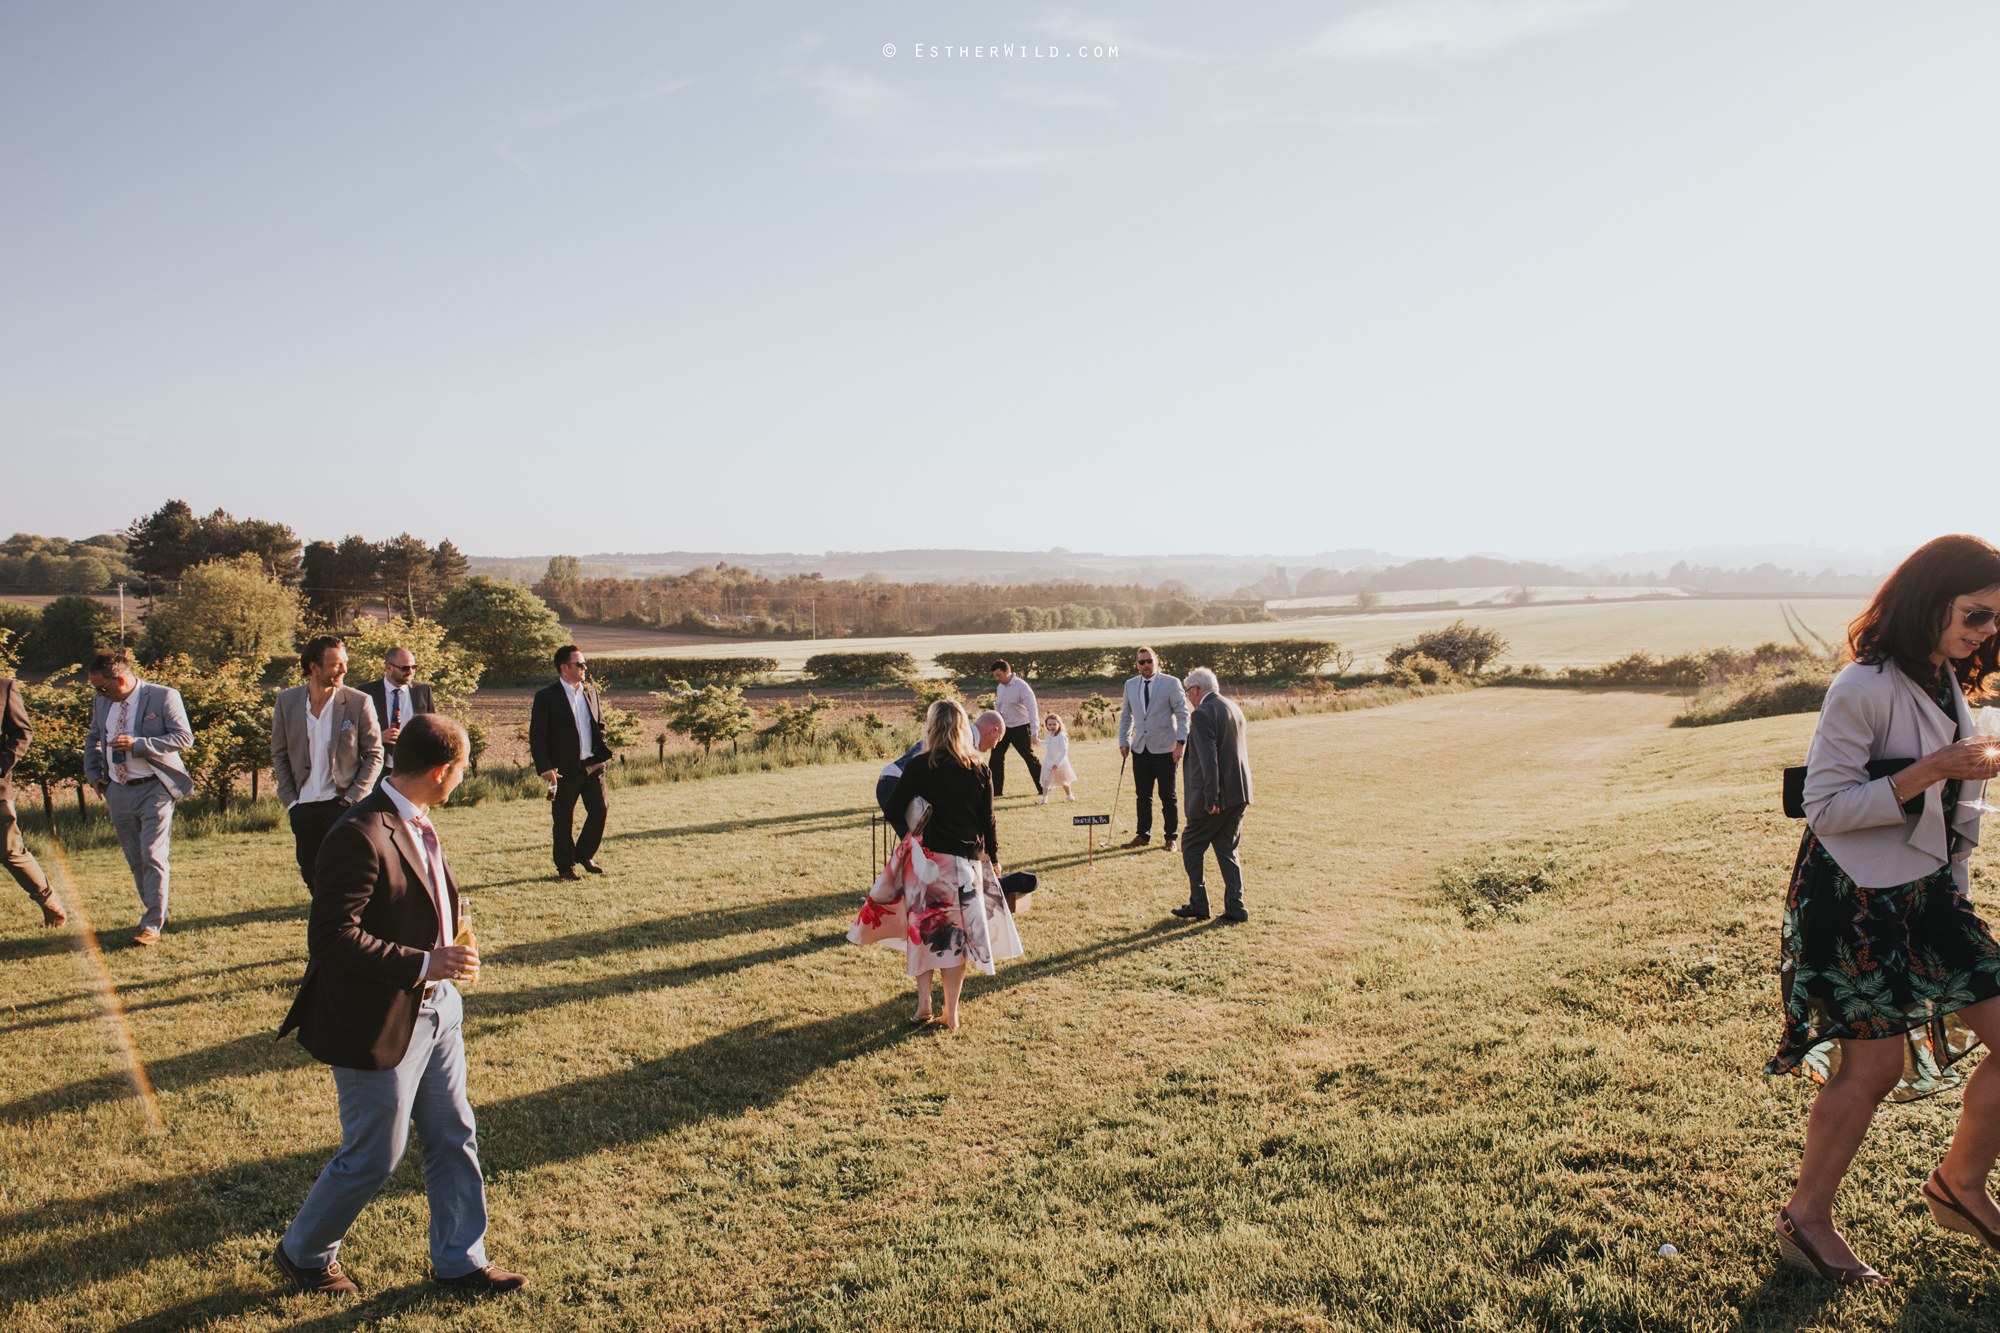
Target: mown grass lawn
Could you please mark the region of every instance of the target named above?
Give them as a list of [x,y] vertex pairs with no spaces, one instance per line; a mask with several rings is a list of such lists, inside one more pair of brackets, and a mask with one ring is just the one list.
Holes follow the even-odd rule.
[[1789,1186],[1807,1090],[1758,1073],[1775,1035],[1774,920],[1797,828],[1775,814],[1778,768],[1802,752],[1810,717],[1669,731],[1678,700],[1658,694],[1487,689],[1375,710],[1254,723],[1259,800],[1247,828],[1252,924],[1189,926],[1164,916],[1184,890],[1176,864],[1157,853],[1116,856],[1087,872],[1071,813],[1104,807],[1117,762],[1108,741],[1077,747],[1086,800],[1073,807],[1005,803],[1003,859],[1043,874],[1046,888],[1021,924],[1029,956],[968,985],[965,1030],[912,1029],[898,954],[846,946],[843,934],[867,876],[870,765],[801,769],[618,792],[605,881],[563,886],[546,877],[546,808],[524,801],[451,812],[441,826],[482,931],[487,977],[467,1002],[471,1079],[490,1184],[493,1257],[534,1277],[522,1298],[469,1306],[424,1288],[426,1208],[409,1165],[362,1218],[342,1255],[367,1296],[327,1307],[282,1294],[265,1257],[338,1137],[330,1077],[292,1044],[270,1040],[301,966],[304,903],[283,834],[204,839],[177,847],[174,927],[159,950],[120,948],[136,906],[115,851],[80,852],[73,864],[158,1097],[164,1129],[149,1135],[98,1012],[81,954],[33,930],[22,898],[0,934],[0,1322],[9,1329],[272,1328],[1897,1328],[1987,1328],[2000,1306],[2000,1267],[1927,1221],[1914,1192],[1948,1136],[1955,1098],[1886,1110],[1849,1187],[1849,1235],[1900,1284],[1886,1296],[1842,1295],[1776,1266],[1763,1227]]

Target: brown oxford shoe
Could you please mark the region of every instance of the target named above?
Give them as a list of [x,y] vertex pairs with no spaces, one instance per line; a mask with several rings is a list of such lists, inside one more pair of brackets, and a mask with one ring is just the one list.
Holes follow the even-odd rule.
[[556,873],[557,879],[565,881],[580,881],[581,877],[576,872],[574,867],[562,867]]
[[581,864],[586,872],[595,875],[602,875],[606,873],[604,869],[593,859],[584,860]]
[[274,1250],[272,1256],[277,1266],[298,1293],[329,1296],[340,1295],[359,1295],[359,1290],[355,1283],[345,1275],[339,1262],[335,1260],[323,1268],[304,1268],[292,1262],[284,1251],[281,1242]]
[[495,1265],[489,1264],[468,1274],[451,1278],[439,1277],[433,1269],[429,1277],[433,1283],[452,1289],[481,1295],[506,1294],[525,1288],[529,1281],[526,1276],[502,1269]]
[[1179,843],[1178,835],[1168,835],[1165,839],[1162,845],[1162,851],[1171,853],[1178,849]]
[[133,938],[133,943],[140,946],[150,947],[158,944],[161,938],[161,933],[157,930],[150,928],[141,928]]
[[1129,850],[1143,848],[1150,845],[1150,835],[1138,835],[1121,845],[1121,849]]

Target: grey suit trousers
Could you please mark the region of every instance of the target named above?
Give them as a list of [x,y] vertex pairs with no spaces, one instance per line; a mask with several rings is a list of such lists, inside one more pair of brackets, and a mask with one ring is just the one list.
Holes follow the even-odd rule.
[[163,782],[158,779],[133,785],[122,785],[113,780],[103,795],[143,906],[141,929],[163,930],[168,918],[170,878],[169,852],[175,804]]
[[1190,905],[1203,914],[1210,911],[1205,875],[1205,853],[1213,847],[1224,885],[1224,911],[1244,912],[1242,876],[1238,852],[1242,822],[1248,805],[1244,803],[1223,808],[1220,812],[1196,814],[1188,820],[1182,834],[1182,853],[1190,887]]
[[332,1263],[348,1230],[404,1157],[412,1124],[423,1147],[422,1164],[430,1218],[429,1239],[433,1269],[440,1278],[460,1277],[486,1266],[487,1211],[473,1113],[468,1100],[462,1028],[462,999],[450,982],[440,982],[430,1000],[421,1005],[409,1050],[397,1068],[384,1070],[333,1069],[342,1127],[342,1148],[321,1173],[282,1240],[284,1251],[294,1264],[311,1269]]

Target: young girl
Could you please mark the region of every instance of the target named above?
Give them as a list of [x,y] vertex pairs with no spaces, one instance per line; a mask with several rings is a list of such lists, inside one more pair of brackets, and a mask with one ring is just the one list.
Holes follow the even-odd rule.
[[1076,799],[1071,788],[1077,777],[1067,757],[1068,738],[1062,721],[1058,715],[1051,713],[1043,719],[1046,736],[1042,770],[1043,794],[1037,803],[1042,805],[1059,782],[1062,786],[1068,801],[1072,802]]

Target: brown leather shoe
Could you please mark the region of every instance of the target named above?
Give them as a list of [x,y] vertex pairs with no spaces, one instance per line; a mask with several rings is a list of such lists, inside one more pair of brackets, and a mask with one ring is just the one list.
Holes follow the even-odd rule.
[[337,1259],[323,1268],[304,1268],[292,1262],[285,1253],[281,1243],[274,1248],[272,1255],[276,1265],[299,1293],[326,1296],[360,1294],[357,1285],[346,1276]]
[[157,930],[150,928],[143,928],[137,932],[133,938],[134,945],[150,947],[155,945],[161,940],[161,933]]
[[591,874],[598,875],[602,875],[606,873],[603,867],[598,864],[593,858],[581,862],[583,869]]
[[560,868],[556,873],[559,880],[576,882],[581,880],[573,866]]
[[1179,840],[1177,835],[1169,834],[1164,840],[1162,847],[1162,851],[1170,853],[1176,851],[1179,845]]
[[1138,835],[1121,845],[1122,849],[1129,850],[1143,848],[1150,845],[1150,835]]
[[506,1294],[522,1289],[529,1281],[526,1276],[502,1269],[495,1265],[489,1264],[466,1275],[450,1278],[439,1277],[433,1269],[429,1277],[433,1283],[449,1288],[481,1295]]

